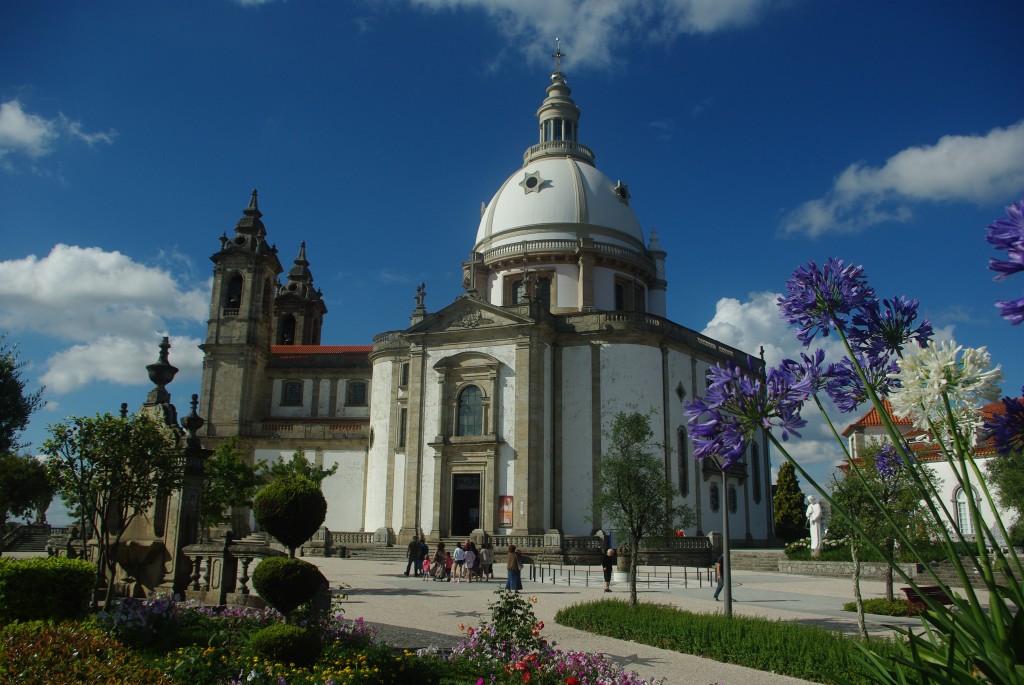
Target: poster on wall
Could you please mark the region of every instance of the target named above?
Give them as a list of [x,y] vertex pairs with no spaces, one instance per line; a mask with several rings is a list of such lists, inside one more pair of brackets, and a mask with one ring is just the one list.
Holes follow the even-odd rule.
[[513,496],[500,496],[499,522],[499,526],[506,527],[511,527],[513,524]]

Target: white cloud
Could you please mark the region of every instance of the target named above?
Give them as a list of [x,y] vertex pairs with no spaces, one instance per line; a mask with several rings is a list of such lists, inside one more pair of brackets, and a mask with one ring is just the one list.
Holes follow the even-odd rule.
[[852,164],[842,172],[824,197],[806,202],[784,218],[782,224],[782,234],[816,237],[828,233],[853,233],[883,222],[905,222],[911,218],[910,202],[968,201],[981,203],[1015,196],[1024,185],[1024,120],[1005,128],[996,128],[983,135],[947,135],[933,145],[907,148],[890,157],[882,167],[872,167],[860,162]]
[[683,34],[704,34],[751,24],[772,4],[769,0],[428,0],[411,0],[412,5],[435,10],[481,10],[491,19],[510,44],[517,45],[533,63],[550,63],[556,37],[560,37],[573,67],[588,66],[608,69],[620,60],[620,46],[632,41],[669,42]]
[[12,173],[16,168],[9,159],[18,154],[36,159],[49,155],[62,137],[73,139],[86,143],[90,148],[99,143],[112,144],[117,132],[113,130],[105,132],[87,132],[79,121],[73,120],[60,113],[51,119],[27,112],[22,107],[20,101],[15,99],[0,104],[0,159],[3,163],[0,167]]
[[17,99],[0,104],[0,158],[12,152],[20,152],[32,157],[39,157],[48,153],[51,145],[58,136],[57,126],[52,121],[48,121],[39,116],[25,112]]
[[[33,256],[0,262],[0,329],[34,333],[75,344],[51,356],[41,379],[53,393],[63,394],[95,380],[132,383],[146,382],[138,371],[156,359],[159,337],[173,327],[189,327],[204,323],[208,315],[209,288],[184,288],[169,271],[137,263],[122,253],[58,244],[42,259]],[[201,362],[196,340],[182,338],[172,362],[188,376],[196,374]]]
[[[126,385],[136,385],[149,383],[144,367],[158,360],[159,335],[136,338],[103,335],[86,343],[76,345],[51,356],[47,361],[47,372],[40,377],[40,382],[46,386],[47,391],[60,395],[68,393],[97,381],[102,381]],[[172,364],[179,369],[179,376],[195,377],[202,364],[202,353],[198,346],[201,341],[193,338],[171,337]]]

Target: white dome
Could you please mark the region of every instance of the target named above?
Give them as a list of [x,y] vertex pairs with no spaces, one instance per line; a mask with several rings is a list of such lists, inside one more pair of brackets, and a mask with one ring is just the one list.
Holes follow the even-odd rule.
[[539,240],[576,240],[583,236],[603,243],[614,243],[637,250],[644,250],[644,241],[640,225],[629,204],[625,187],[614,183],[596,168],[581,159],[571,156],[550,156],[530,161],[505,181],[483,212],[478,230],[474,252],[483,253],[504,245]]

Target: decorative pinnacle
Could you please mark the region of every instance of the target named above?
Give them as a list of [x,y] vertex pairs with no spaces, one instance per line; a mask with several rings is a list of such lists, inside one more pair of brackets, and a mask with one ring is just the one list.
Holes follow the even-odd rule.
[[560,38],[556,37],[556,52],[551,55],[556,59],[556,68],[555,73],[560,73],[561,71],[560,65],[561,59],[566,54],[561,51],[560,44]]

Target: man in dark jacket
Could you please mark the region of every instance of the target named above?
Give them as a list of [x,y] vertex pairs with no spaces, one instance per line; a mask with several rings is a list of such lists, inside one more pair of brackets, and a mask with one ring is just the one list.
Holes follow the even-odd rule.
[[405,577],[410,575],[409,570],[411,566],[413,568],[414,576],[419,576],[421,571],[419,562],[420,558],[420,543],[417,535],[413,537],[408,546],[407,553],[407,565],[404,573]]

